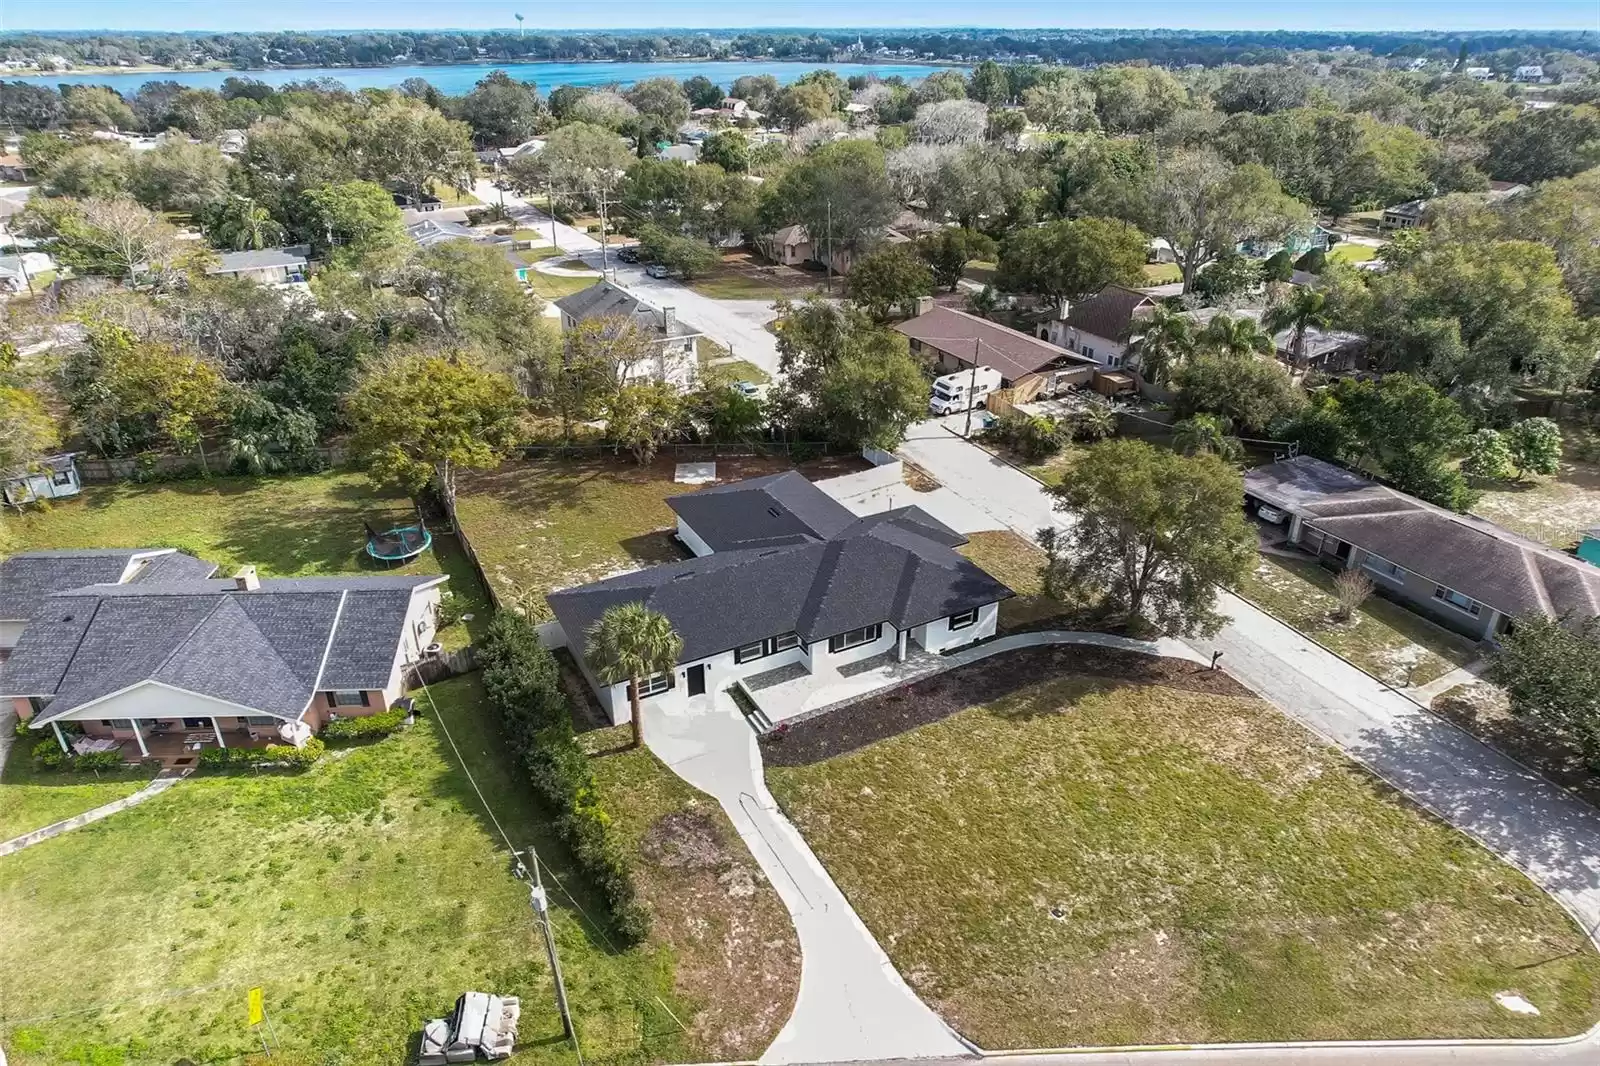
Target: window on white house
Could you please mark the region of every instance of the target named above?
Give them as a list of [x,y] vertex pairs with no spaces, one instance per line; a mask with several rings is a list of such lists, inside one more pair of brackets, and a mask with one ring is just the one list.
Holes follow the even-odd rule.
[[829,651],[835,653],[855,647],[870,644],[876,641],[881,637],[882,627],[881,623],[867,626],[845,632],[829,638]]
[[1475,617],[1481,613],[1481,604],[1467,596],[1457,591],[1442,585],[1437,585],[1433,594],[1435,598]]
[[328,694],[330,705],[334,707],[359,706],[369,706],[369,700],[365,690],[356,691],[333,691]]
[[1080,353],[1090,358],[1095,358],[1095,350],[1093,347],[1085,345],[1080,345]]
[[1405,572],[1402,567],[1379,556],[1369,554],[1362,564],[1364,568],[1381,577],[1396,581],[1403,581]]
[[970,627],[977,622],[980,610],[974,609],[950,616],[948,628],[953,631]]
[[639,686],[639,699],[645,699],[666,692],[672,688],[674,675],[672,671],[662,672],[642,679]]
[[735,648],[735,663],[743,663],[769,656],[798,646],[800,642],[798,635],[792,632]]

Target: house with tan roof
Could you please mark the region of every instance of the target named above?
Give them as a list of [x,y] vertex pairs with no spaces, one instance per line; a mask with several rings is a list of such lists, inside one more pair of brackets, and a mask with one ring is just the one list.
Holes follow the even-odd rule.
[[1456,514],[1382,485],[1314,457],[1300,456],[1253,469],[1244,478],[1249,510],[1270,524],[1287,524],[1287,544],[1305,551],[1331,570],[1358,569],[1370,578],[1377,591],[1442,625],[1478,640],[1491,640],[1505,633],[1519,615],[1534,614],[1580,621],[1600,614],[1600,569],[1475,516]]

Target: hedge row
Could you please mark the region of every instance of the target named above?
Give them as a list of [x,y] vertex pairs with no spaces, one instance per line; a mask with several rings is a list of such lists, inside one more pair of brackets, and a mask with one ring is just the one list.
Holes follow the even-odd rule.
[[404,707],[397,707],[389,710],[365,716],[336,719],[327,725],[323,733],[324,737],[331,739],[364,739],[388,736],[401,728],[411,711]]
[[266,765],[283,765],[297,769],[307,768],[325,753],[325,743],[320,739],[312,736],[301,749],[290,745],[269,745],[263,748],[209,748],[202,750],[199,757],[201,766],[209,768],[221,768]]
[[489,704],[499,713],[508,745],[522,759],[536,792],[557,813],[556,828],[586,877],[600,890],[608,905],[616,931],[631,944],[641,942],[650,932],[650,915],[638,899],[628,852],[612,828],[612,819],[603,808],[586,753],[580,748],[573,729],[571,707],[561,684],[559,668],[551,652],[539,643],[534,625],[516,614],[503,610],[496,614],[477,650]]

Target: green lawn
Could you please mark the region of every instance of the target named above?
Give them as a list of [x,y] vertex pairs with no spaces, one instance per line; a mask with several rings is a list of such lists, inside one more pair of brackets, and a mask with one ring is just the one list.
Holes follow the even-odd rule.
[[983,285],[988,285],[993,283],[997,273],[997,262],[991,261],[973,260],[968,262],[963,272],[963,277],[967,280]]
[[483,597],[469,563],[451,535],[435,535],[433,549],[406,566],[386,571],[365,554],[364,518],[378,525],[385,516],[403,519],[413,510],[409,498],[375,489],[362,473],[338,471],[314,475],[267,478],[216,477],[211,479],[147,484],[88,485],[80,496],[35,509],[7,523],[19,550],[108,547],[174,547],[219,565],[224,576],[243,564],[254,564],[267,577],[309,576],[359,572],[449,573],[449,589],[475,619],[441,631],[439,639],[448,647],[462,647],[487,620]]
[[556,276],[530,270],[527,275],[529,287],[537,295],[548,302],[552,302],[566,296],[586,289],[600,280],[598,272],[584,277]]
[[1369,245],[1352,243],[1347,241],[1336,244],[1328,254],[1328,260],[1352,264],[1368,261],[1376,257],[1378,249]]
[[1476,658],[1473,642],[1432,623],[1404,607],[1373,594],[1347,624],[1329,619],[1338,602],[1333,594],[1332,575],[1311,561],[1263,556],[1238,590],[1241,596],[1272,613],[1331,650],[1389,684],[1399,687],[1423,685]]
[[153,801],[0,861],[0,1035],[14,1066],[231,1062],[258,1049],[258,1036],[245,1026],[245,991],[261,985],[285,1062],[385,1065],[404,1061],[423,1019],[447,1013],[458,993],[472,988],[521,996],[520,1063],[575,1062],[562,1036],[526,886],[513,879],[508,852],[444,737],[443,719],[498,819],[518,848],[535,845],[550,866],[554,924],[585,1058],[599,1062],[681,1061],[700,1052],[671,1016],[693,1027],[696,1011],[674,991],[672,953],[657,947],[614,953],[555,882],[557,877],[592,916],[602,913],[555,842],[479,699],[475,677],[435,685],[416,728],[381,742],[341,750],[302,775],[196,775]]
[[619,838],[634,857],[634,872],[640,895],[653,914],[651,942],[671,954],[676,990],[698,1012],[693,1024],[697,1061],[755,1060],[764,1051],[790,1016],[798,986],[800,955],[794,927],[781,900],[754,861],[720,806],[670,771],[647,748],[625,749],[632,736],[630,725],[586,733],[581,738],[587,751],[602,754],[592,762],[596,781],[619,830]]
[[1600,526],[1600,462],[1595,461],[1600,449],[1595,431],[1570,423],[1562,425],[1565,453],[1558,473],[1553,477],[1530,477],[1522,482],[1479,485],[1484,493],[1472,511],[1523,535],[1560,549],[1574,548],[1586,530]]
[[0,774],[0,841],[4,841],[124,797],[143,787],[154,775],[154,771],[141,768],[122,772],[62,773],[39,769],[30,756],[33,746],[42,742],[56,743],[51,733],[45,730],[18,736]]
[[998,624],[1000,632],[1012,631],[1044,619],[1061,616],[1069,611],[1069,606],[1043,593],[1041,571],[1046,556],[1040,548],[1010,530],[977,532],[969,535],[968,543],[957,550],[1013,590],[1016,595],[1000,604]]
[[821,289],[823,279],[822,275],[789,267],[776,267],[747,253],[730,253],[709,271],[686,282],[692,290],[706,296],[719,299],[772,301],[784,296],[796,300]]
[[[986,1048],[1419,1037],[1535,1037],[1579,1033],[1600,1017],[1600,956],[1563,910],[1519,873],[1409,803],[1259,700],[1068,674],[861,749],[806,766],[767,770],[772,790],[911,986],[964,1035]],[[1510,1014],[1490,998],[1503,989],[1523,995],[1543,1012],[1537,1018]]]
[[1142,267],[1147,284],[1152,285],[1158,285],[1174,283],[1182,280],[1182,270],[1176,263],[1148,263]]

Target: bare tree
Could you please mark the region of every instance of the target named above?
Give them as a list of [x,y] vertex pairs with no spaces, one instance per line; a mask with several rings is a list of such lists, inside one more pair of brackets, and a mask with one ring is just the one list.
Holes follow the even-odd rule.
[[921,105],[917,108],[912,125],[913,140],[929,144],[967,144],[983,142],[988,128],[988,108],[980,102],[968,100],[944,100]]
[[1351,569],[1340,572],[1334,579],[1334,591],[1339,604],[1333,613],[1334,620],[1342,622],[1348,621],[1374,590],[1373,582],[1358,570]]
[[789,143],[790,150],[799,154],[805,154],[816,148],[842,138],[848,134],[848,126],[841,120],[832,116],[805,123],[791,137]]

